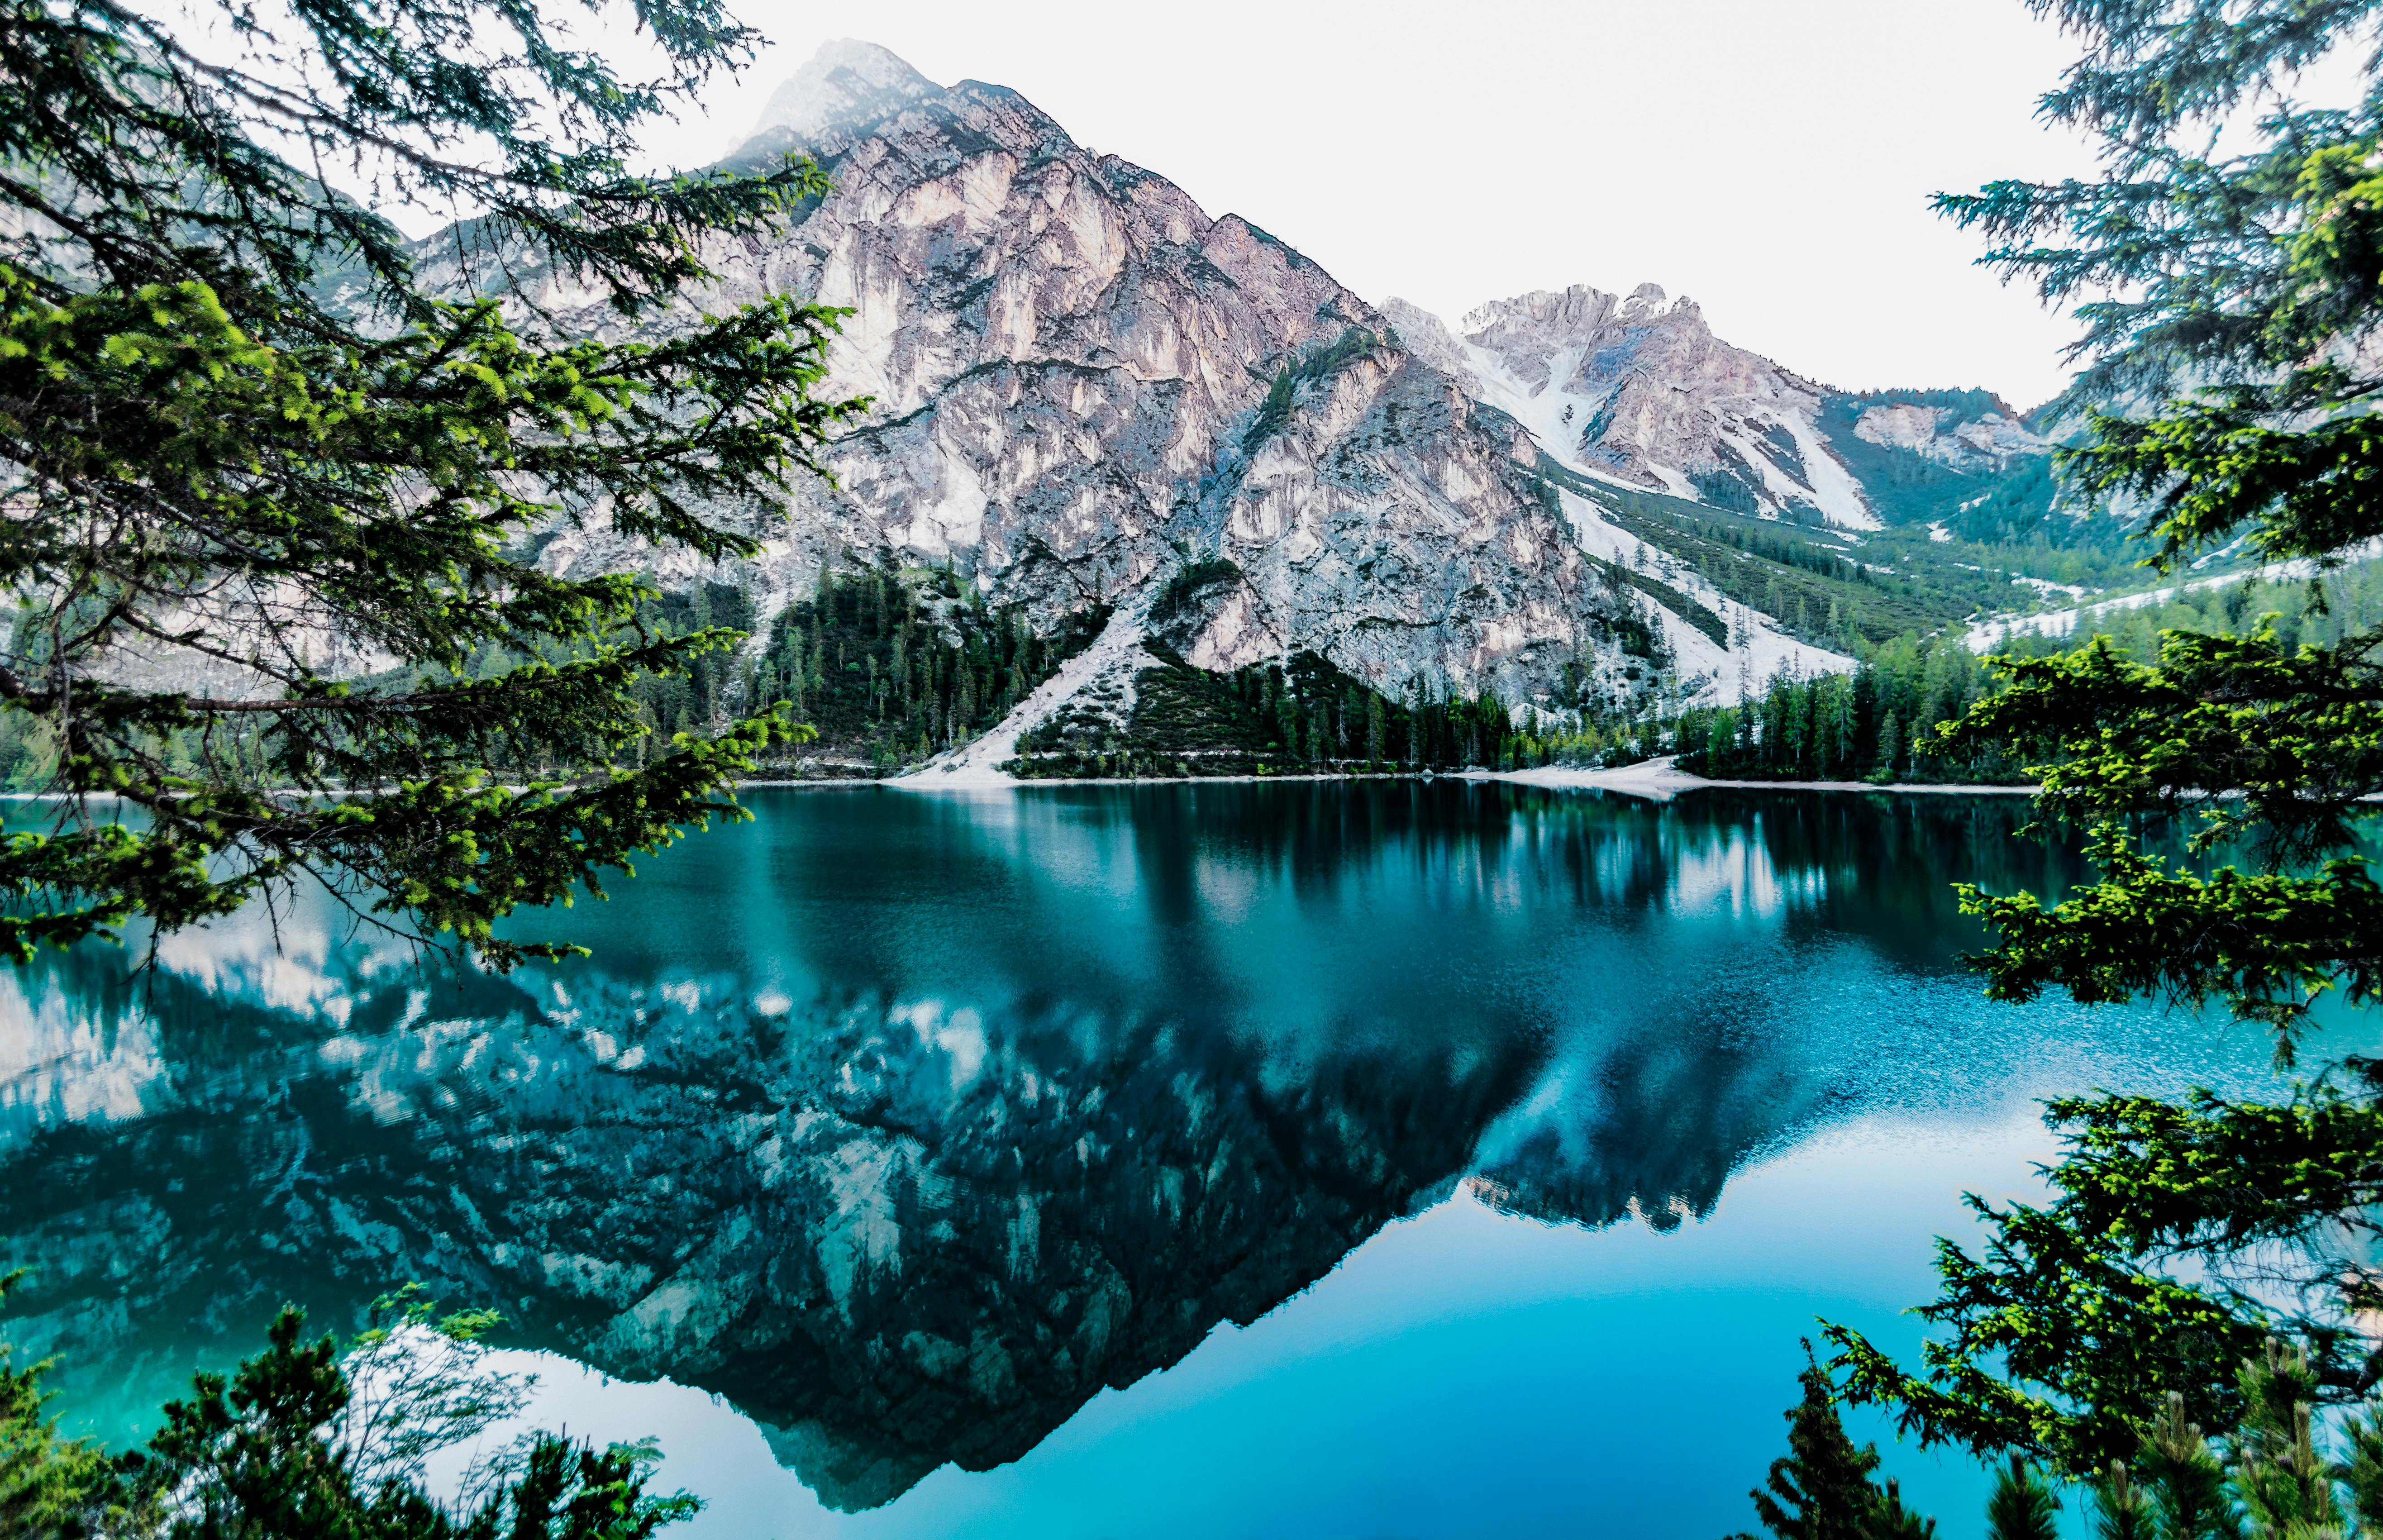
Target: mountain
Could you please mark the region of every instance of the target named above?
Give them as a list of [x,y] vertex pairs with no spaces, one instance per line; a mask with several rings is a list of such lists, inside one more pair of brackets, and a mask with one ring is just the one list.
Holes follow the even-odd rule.
[[[1082,146],[1018,92],[970,80],[942,87],[873,43],[827,45],[773,95],[732,166],[809,154],[834,185],[775,237],[713,240],[711,308],[792,291],[848,310],[824,389],[873,403],[825,452],[834,480],[790,486],[778,508],[717,510],[759,540],[757,559],[717,566],[638,545],[597,524],[545,531],[537,560],[554,570],[644,570],[691,612],[732,613],[757,633],[743,679],[703,680],[696,705],[718,712],[772,684],[809,678],[837,721],[809,767],[877,770],[962,755],[993,772],[1065,725],[1073,747],[1043,770],[1117,762],[1196,773],[1363,755],[1366,692],[1406,703],[1493,695],[1510,710],[1635,712],[1658,697],[1735,699],[1777,672],[1848,669],[1855,646],[2036,602],[2016,575],[2077,583],[2076,530],[2052,516],[2043,443],[2002,403],[1979,391],[1836,392],[1716,338],[1695,305],[1648,284],[1622,298],[1581,286],[1484,304],[1453,327],[1395,298],[1377,309],[1282,240],[1233,214],[1213,216],[1162,176]],[[1329,666],[1325,695],[1239,724],[1211,744],[1160,725],[1148,700],[1183,697],[1184,668],[1221,676],[1307,655]],[[516,284],[562,326],[610,336],[624,324],[588,291],[533,268]],[[867,633],[827,635],[834,605]],[[434,282],[449,240],[424,243]],[[659,721],[701,711],[655,700]],[[1329,716],[1330,754],[1306,741]]]
[[[1206,593],[1180,649],[1198,667],[1224,669],[1311,649],[1387,693],[1427,683],[1528,697],[1584,656],[1616,695],[1631,693],[1621,650],[1596,636],[1626,610],[1540,499],[1503,418],[1481,413],[1449,376],[1390,341],[1379,313],[1289,245],[1236,216],[1212,216],[1165,178],[1084,147],[1019,92],[969,80],[942,88],[873,44],[831,43],[774,95],[737,164],[798,150],[817,157],[835,189],[775,239],[717,243],[708,255],[722,278],[706,306],[791,290],[849,309],[824,390],[872,399],[870,413],[826,455],[836,483],[789,487],[786,505],[755,528],[765,548],[758,561],[721,572],[633,546],[601,528],[559,530],[540,556],[552,567],[650,567],[667,584],[732,581],[754,595],[763,621],[831,569],[951,568],[994,608],[1012,607],[1041,633],[1095,602],[1135,608],[1191,562],[1225,554],[1238,576]],[[565,327],[607,334],[620,324],[593,298],[549,276],[529,291]]]
[[[1715,337],[1694,302],[1646,283],[1624,298],[1582,286],[1488,302],[1467,314],[1454,329],[1421,308],[1393,297],[1382,306],[1408,346],[1461,382],[1471,395],[1513,415],[1562,462],[1594,478],[1722,509],[1869,531],[1950,511],[2002,479],[2039,469],[2047,446],[2006,404],[1983,391],[1891,391],[1857,395],[1831,389]],[[1909,496],[1913,484],[1962,491],[1949,499]]]

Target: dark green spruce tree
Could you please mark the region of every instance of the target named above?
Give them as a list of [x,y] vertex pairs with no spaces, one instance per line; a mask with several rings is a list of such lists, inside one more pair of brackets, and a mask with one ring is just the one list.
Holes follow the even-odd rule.
[[[1817,1363],[1809,1363],[1798,1378],[1803,1396],[1787,1412],[1789,1452],[1772,1462],[1764,1485],[1750,1494],[1758,1517],[1772,1540],[1922,1540],[1932,1532],[1932,1524],[1903,1508],[1898,1489],[1883,1489],[1871,1479],[1881,1460],[1875,1447],[1856,1447],[1845,1431],[1834,1402],[1829,1376]],[[1753,1535],[1738,1535],[1733,1540],[1757,1540]]]
[[[558,7],[537,0],[218,0],[166,27],[158,10],[98,0],[0,0],[0,581],[13,612],[0,644],[0,729],[28,748],[56,816],[19,823],[0,853],[0,953],[116,934],[136,915],[167,929],[222,914],[308,873],[379,923],[461,942],[498,967],[570,950],[560,942],[500,940],[490,927],[512,909],[562,900],[689,827],[738,813],[723,791],[759,751],[801,731],[764,701],[734,724],[640,757],[634,684],[737,640],[719,627],[666,636],[641,624],[641,585],[624,574],[551,575],[526,556],[558,524],[600,521],[621,535],[719,560],[755,548],[729,514],[766,505],[854,405],[818,399],[833,313],[785,297],[707,312],[710,253],[772,226],[825,184],[809,164],[655,178],[629,168],[637,129],[747,57],[758,39],[710,0],[625,0],[660,65],[656,80],[630,80],[571,43]],[[368,203],[470,214],[428,245],[409,244]],[[574,339],[539,305],[558,284],[623,323]],[[610,339],[667,312],[647,342]]]
[[[2320,573],[2383,535],[2383,76],[2373,50],[2376,0],[2031,0],[2082,43],[2082,56],[2043,103],[2043,117],[2100,144],[2103,176],[2051,185],[2003,181],[1941,204],[1994,242],[1988,259],[2084,321],[2062,472],[2080,502],[2136,516],[2150,566],[2181,575],[2199,553],[2232,548]],[[1898,1408],[1906,1432],[1988,1452],[2015,1449],[2078,1476],[2123,1461],[2183,1459],[2254,1412],[2239,1370],[2277,1338],[2300,1358],[2314,1403],[2347,1403],[2370,1394],[2383,1368],[2356,1319],[2383,1305],[2373,1257],[2383,1196],[2383,1066],[2355,1060],[2313,1065],[2274,1102],[2097,1095],[2055,1102],[2048,1118],[2066,1141],[2044,1204],[1976,1205],[1988,1233],[1979,1250],[1940,1242],[1941,1295],[1920,1312],[1942,1329],[1915,1373],[1847,1329],[1832,1330],[1847,1394]],[[2281,1068],[2309,1050],[2324,1000],[2373,1004],[2383,971],[2383,900],[2362,848],[2383,781],[2383,634],[2288,647],[2257,626],[2240,635],[2165,632],[2154,657],[2128,657],[2105,644],[2000,666],[2007,684],[1937,734],[1950,750],[1995,749],[2040,769],[2043,813],[2087,828],[2100,876],[2051,905],[2033,893],[1964,893],[1994,938],[1979,961],[1994,997],[2218,1005],[2273,1029]],[[2354,100],[2318,107],[2293,100],[2304,67],[2331,56],[2356,71]],[[2164,861],[2149,843],[2176,825],[2191,834],[2192,863]],[[2144,1448],[2158,1427],[2183,1454]]]

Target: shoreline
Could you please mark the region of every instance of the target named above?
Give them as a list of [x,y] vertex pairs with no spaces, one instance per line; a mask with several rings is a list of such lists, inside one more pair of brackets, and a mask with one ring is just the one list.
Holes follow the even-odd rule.
[[1505,782],[1562,790],[1602,790],[1663,802],[1698,789],[2032,796],[2038,786],[1959,783],[1871,782],[1861,781],[1763,781],[1707,779],[1673,770],[1673,757],[1665,756],[1622,767],[1593,770],[1550,766],[1513,771],[1389,771],[1374,775],[1327,772],[1273,775],[1017,778],[972,766],[938,773],[931,767],[897,776],[807,779],[760,778],[735,782],[736,789],[775,787],[811,789],[877,787],[923,792],[1017,790],[1042,786],[1229,784],[1338,782],[1353,782],[1443,779],[1479,782]]

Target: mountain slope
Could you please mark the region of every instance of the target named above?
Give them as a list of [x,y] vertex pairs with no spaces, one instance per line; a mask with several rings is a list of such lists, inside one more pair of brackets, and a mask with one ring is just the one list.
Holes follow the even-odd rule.
[[[791,290],[849,309],[826,389],[872,397],[873,410],[828,453],[838,484],[789,487],[785,505],[753,526],[765,549],[755,562],[710,573],[592,526],[557,531],[539,556],[550,567],[647,568],[673,585],[712,577],[747,587],[764,620],[830,569],[950,567],[995,608],[1011,607],[1040,633],[1098,603],[1135,610],[1187,564],[1226,557],[1240,576],[1205,593],[1180,648],[1193,664],[1221,670],[1312,649],[1381,691],[1491,687],[1518,701],[1551,688],[1566,664],[1586,660],[1607,690],[1629,694],[1625,659],[1603,636],[1632,605],[1598,582],[1564,522],[1536,495],[1526,455],[1439,369],[1388,340],[1380,314],[1291,248],[1233,215],[1214,219],[1164,178],[1083,147],[1018,92],[972,81],[943,89],[872,44],[832,43],[777,94],[739,162],[799,149],[819,158],[836,188],[776,240],[722,242],[707,254],[723,278],[708,307]],[[603,333],[620,324],[594,300],[549,277],[528,292],[565,326]]]
[[[2040,470],[2045,446],[2000,401],[1982,391],[1898,391],[1852,395],[1824,388],[1714,336],[1695,303],[1646,283],[1623,298],[1583,286],[1493,302],[1466,314],[1457,328],[1395,297],[1382,307],[1409,346],[1459,380],[1475,398],[1513,415],[1563,463],[1593,478],[1731,511],[1861,531],[1939,516],[2006,478]],[[1915,482],[1957,492],[1947,499],[1908,495]]]
[[[817,157],[836,186],[775,238],[715,241],[710,308],[792,290],[849,310],[825,388],[874,402],[826,454],[835,483],[792,486],[777,509],[718,511],[755,534],[762,554],[720,570],[636,545],[597,524],[550,531],[537,559],[555,569],[644,570],[674,591],[733,584],[758,625],[746,694],[791,679],[798,651],[774,621],[835,573],[891,594],[895,610],[946,613],[957,590],[999,635],[1087,636],[1121,613],[1124,640],[1086,680],[1104,694],[1096,758],[1145,763],[1164,745],[1133,744],[1134,677],[1172,659],[1221,674],[1312,653],[1392,701],[1495,694],[1509,708],[1638,710],[1658,696],[1732,698],[1778,671],[1846,668],[1852,646],[2037,601],[2016,579],[2083,582],[2051,503],[2042,442],[1982,392],[1836,393],[1714,337],[1695,305],[1649,285],[1621,297],[1581,287],[1484,304],[1454,328],[1396,299],[1377,310],[1284,242],[1232,215],[1214,218],[1165,178],[1080,145],[1018,92],[971,80],[944,88],[871,43],[828,45],[778,92],[732,165],[798,151]],[[824,758],[879,770],[955,753],[995,721],[1002,743],[1019,743],[1074,702],[987,659],[915,681],[837,652],[849,681],[807,676],[844,709]],[[606,333],[623,324],[593,297],[549,275],[519,286],[563,326]],[[1161,652],[1138,647],[1163,606]]]

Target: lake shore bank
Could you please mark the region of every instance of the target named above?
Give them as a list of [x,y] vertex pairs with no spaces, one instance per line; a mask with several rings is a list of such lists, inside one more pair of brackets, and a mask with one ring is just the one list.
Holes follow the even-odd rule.
[[1666,756],[1621,767],[1597,770],[1552,766],[1509,771],[1488,770],[1392,772],[1366,776],[1334,772],[1259,776],[1102,777],[1021,779],[979,765],[930,766],[900,776],[823,779],[756,779],[737,782],[738,787],[825,788],[879,786],[916,791],[991,791],[1039,786],[1343,782],[1426,779],[1499,782],[1561,789],[1609,791],[1660,801],[1702,788],[1984,795],[2032,795],[2035,785],[1902,782],[1876,783],[1865,781],[1764,781],[1708,779],[1675,770],[1673,758]]

